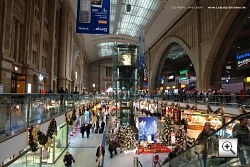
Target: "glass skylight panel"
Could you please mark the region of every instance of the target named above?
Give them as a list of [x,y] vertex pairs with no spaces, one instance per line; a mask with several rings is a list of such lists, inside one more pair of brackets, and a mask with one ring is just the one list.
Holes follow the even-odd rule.
[[[162,1],[158,0],[111,0],[111,4],[110,23],[110,33],[124,34],[129,35],[135,36],[139,36],[142,31],[147,24],[152,18],[155,12],[159,7]],[[131,8],[130,12],[127,12],[127,5],[130,4]],[[114,30],[114,27],[117,27],[117,30]],[[119,12],[120,16],[116,14]],[[117,26],[114,25],[117,24]]]

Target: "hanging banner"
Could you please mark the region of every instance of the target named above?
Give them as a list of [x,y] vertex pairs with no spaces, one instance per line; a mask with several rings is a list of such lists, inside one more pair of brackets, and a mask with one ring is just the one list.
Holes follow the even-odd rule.
[[139,140],[146,141],[156,141],[157,125],[157,118],[155,117],[139,117]]
[[77,20],[76,31],[78,33],[101,34],[109,34],[109,27],[110,7],[110,0],[78,0]]

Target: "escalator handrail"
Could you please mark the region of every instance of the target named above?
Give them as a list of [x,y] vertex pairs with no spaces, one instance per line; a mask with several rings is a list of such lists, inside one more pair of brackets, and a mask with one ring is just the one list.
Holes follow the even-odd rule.
[[[246,112],[246,113],[239,115],[231,120],[227,123],[225,124],[221,127],[215,131],[211,133],[208,137],[202,140],[198,145],[200,145],[201,144],[205,142],[206,140],[212,136],[213,136],[219,131],[227,126],[236,120],[240,119],[239,118],[247,116],[247,115],[250,116],[250,112]],[[194,147],[197,146],[197,145],[197,144],[194,144],[194,145],[190,147],[176,156],[165,163],[161,165],[164,165],[172,161],[178,157],[183,155],[185,152],[190,150]]]

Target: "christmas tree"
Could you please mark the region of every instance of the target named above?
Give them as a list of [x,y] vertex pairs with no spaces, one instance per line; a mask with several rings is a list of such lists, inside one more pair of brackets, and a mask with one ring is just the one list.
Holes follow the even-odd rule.
[[38,144],[35,140],[33,134],[34,129],[35,131],[34,126],[31,126],[28,130],[28,143],[32,152],[36,152],[38,149]]
[[71,119],[72,121],[76,121],[77,117],[76,116],[76,111],[77,110],[73,109]]
[[185,149],[186,147],[186,135],[183,128],[181,128],[181,127],[177,130],[176,135],[175,137],[176,141],[175,145],[178,146],[176,145],[182,146],[182,149]]
[[122,152],[123,149],[125,149],[125,133],[122,127],[119,127],[117,133],[116,131],[115,138],[117,139],[115,139],[118,144],[118,148],[119,146]]
[[125,138],[124,142],[125,150],[133,150],[134,148],[135,143],[136,141],[135,137],[133,133],[130,125],[127,125],[125,131]]
[[173,132],[174,131],[173,120],[170,116],[169,114],[168,114],[165,119],[166,120],[164,125],[163,128],[161,135],[162,134],[161,138],[162,136],[162,145],[168,146],[172,144],[171,141],[171,132]]
[[112,123],[112,119],[109,119],[108,126],[108,133],[106,141],[108,144],[110,139],[111,138],[113,137],[113,132]]
[[57,135],[57,125],[55,119],[53,118],[50,123],[47,131],[47,138],[48,138],[52,139],[53,137],[53,135]]

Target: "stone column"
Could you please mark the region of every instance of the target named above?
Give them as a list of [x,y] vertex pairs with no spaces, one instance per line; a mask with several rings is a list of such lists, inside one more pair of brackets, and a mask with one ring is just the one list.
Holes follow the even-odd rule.
[[64,89],[67,87],[66,84],[66,67],[67,49],[67,42],[68,24],[69,6],[66,1],[62,2],[61,10],[60,23],[60,33],[59,48],[58,65],[58,88],[63,87]]
[[48,47],[48,55],[49,57],[47,58],[48,60],[47,72],[48,72],[50,76],[49,79],[49,83],[50,87],[49,89],[53,90],[53,92],[57,91],[52,89],[54,89],[53,86],[54,71],[56,61],[55,58],[55,53],[54,49],[56,46],[56,40],[55,36],[56,30],[56,19],[57,5],[57,1],[49,1],[49,19],[48,17],[49,25],[48,29],[50,36],[49,34]]

